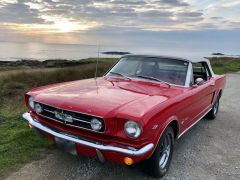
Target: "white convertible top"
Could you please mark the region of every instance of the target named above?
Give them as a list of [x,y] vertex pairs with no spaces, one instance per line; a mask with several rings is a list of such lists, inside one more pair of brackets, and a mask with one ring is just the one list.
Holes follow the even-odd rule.
[[195,58],[197,57],[193,58],[187,57],[180,57],[170,56],[154,55],[146,55],[132,54],[128,54],[130,55],[125,55],[122,57],[141,57],[145,58],[143,57],[150,58],[159,58],[170,59],[181,60],[190,62],[194,63],[203,62],[209,62],[209,60],[205,58],[199,57]]
[[210,62],[207,58],[199,57],[189,58],[191,57],[180,57],[170,56],[154,55],[146,55],[132,54],[128,54],[130,55],[125,55],[121,57],[135,57],[150,58],[160,58],[172,60],[180,60],[189,62],[193,63],[206,62],[208,65],[209,69],[211,72],[212,76],[214,76],[214,73],[211,66]]

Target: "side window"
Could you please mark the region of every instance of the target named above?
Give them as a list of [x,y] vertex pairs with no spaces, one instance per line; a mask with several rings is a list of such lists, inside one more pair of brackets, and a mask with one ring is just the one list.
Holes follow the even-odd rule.
[[201,78],[206,81],[210,79],[211,78],[211,74],[207,64],[206,62],[202,62],[198,63],[193,63],[193,82],[195,82],[197,78]]

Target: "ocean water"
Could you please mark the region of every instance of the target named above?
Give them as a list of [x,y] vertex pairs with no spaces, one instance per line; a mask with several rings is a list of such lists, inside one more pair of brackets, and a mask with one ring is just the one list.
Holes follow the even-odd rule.
[[[98,45],[82,45],[76,44],[72,45],[66,44],[53,44],[31,43],[22,43],[4,42],[0,42],[0,61],[14,61],[23,59],[27,59],[40,60],[40,61],[48,59],[61,59],[76,60],[91,57],[98,57]],[[213,51],[207,48],[200,48],[194,49],[194,47],[191,49],[182,46],[178,47],[170,46],[158,46],[141,44],[139,45],[135,45],[129,46],[125,45],[119,46],[106,46],[100,45],[100,52],[111,51],[121,51],[140,54],[165,55],[175,56],[182,57],[201,57],[210,56]],[[115,56],[107,55],[100,54],[100,57],[119,57]]]
[[14,61],[22,59],[44,60],[49,59],[65,59],[74,60],[91,57],[97,57],[98,47],[94,45],[73,45],[57,44],[53,44],[31,43],[20,43],[4,42],[0,42],[0,61]]

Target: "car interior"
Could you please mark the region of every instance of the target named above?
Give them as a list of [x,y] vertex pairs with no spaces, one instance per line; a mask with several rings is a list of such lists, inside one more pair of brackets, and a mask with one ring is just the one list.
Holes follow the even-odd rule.
[[201,78],[205,81],[209,80],[211,78],[211,74],[207,64],[205,63],[207,62],[201,62],[199,63],[193,63],[193,81],[194,83],[192,84],[195,84],[197,78]]

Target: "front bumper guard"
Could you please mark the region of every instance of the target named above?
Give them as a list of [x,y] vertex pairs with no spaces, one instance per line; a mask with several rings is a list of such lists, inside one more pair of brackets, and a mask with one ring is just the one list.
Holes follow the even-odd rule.
[[56,137],[60,138],[76,143],[93,148],[100,150],[106,151],[110,151],[117,152],[129,155],[135,156],[139,156],[143,155],[153,149],[154,145],[151,143],[146,145],[140,149],[136,150],[129,149],[118,147],[100,144],[99,143],[87,142],[89,141],[79,139],[77,136],[74,136],[57,132],[47,127],[36,121],[31,117],[30,113],[24,113],[23,116],[24,119],[27,120],[29,124],[30,124],[34,127],[52,135]]

